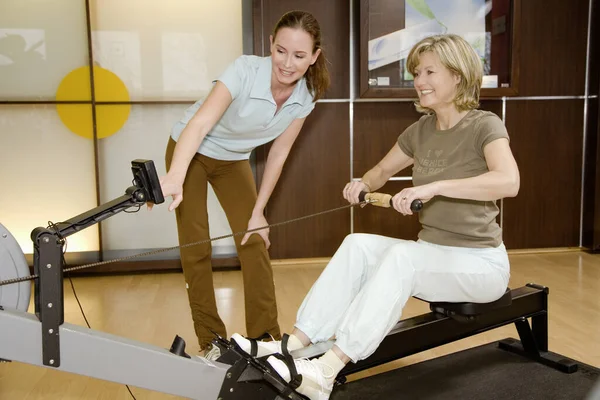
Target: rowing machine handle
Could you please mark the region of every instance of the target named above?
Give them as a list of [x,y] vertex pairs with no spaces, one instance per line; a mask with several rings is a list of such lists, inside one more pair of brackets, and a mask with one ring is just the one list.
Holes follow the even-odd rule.
[[[370,200],[372,205],[381,207],[388,208],[392,206],[392,196],[388,194],[380,193],[371,193],[361,192],[359,195],[359,199],[361,202]],[[423,203],[420,199],[416,199],[410,204],[411,211],[416,212],[420,211],[423,207]]]

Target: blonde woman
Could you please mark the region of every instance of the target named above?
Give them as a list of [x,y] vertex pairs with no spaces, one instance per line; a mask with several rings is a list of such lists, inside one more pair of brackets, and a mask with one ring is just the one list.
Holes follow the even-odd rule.
[[[360,182],[350,182],[343,188],[343,196],[351,203],[357,203],[360,191],[370,192],[380,188],[396,173],[412,164],[414,186],[401,191],[392,197],[394,209],[406,216],[411,214],[410,203],[419,198],[424,204],[419,216],[422,228],[416,241],[366,234],[352,234],[346,238],[304,300],[299,310],[294,330],[287,341],[289,351],[336,337],[334,348],[316,360],[295,360],[295,370],[304,377],[297,391],[312,399],[328,399],[336,376],[348,362],[362,360],[372,354],[401,317],[403,308],[410,296],[438,302],[491,302],[501,297],[509,283],[510,269],[501,229],[495,220],[499,210],[495,200],[516,196],[520,185],[519,171],[511,151],[505,126],[495,114],[477,109],[482,78],[482,63],[473,48],[459,36],[449,34],[425,38],[413,47],[407,59],[407,67],[414,77],[414,86],[418,94],[417,109],[426,114],[405,130],[380,162],[364,174]],[[268,360],[283,378],[291,380],[293,368],[272,355]],[[258,357],[281,351],[281,342],[258,342]],[[250,350],[250,340],[234,334],[234,339],[245,349]]]

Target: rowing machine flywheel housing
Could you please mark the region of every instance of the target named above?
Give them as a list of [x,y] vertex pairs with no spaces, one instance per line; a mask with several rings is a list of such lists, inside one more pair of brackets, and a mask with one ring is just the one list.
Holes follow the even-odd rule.
[[[0,281],[10,280],[25,277],[30,275],[30,271],[24,255],[17,241],[8,230],[0,222]],[[31,290],[31,281],[24,281],[17,283],[4,285],[0,286],[0,306],[5,309],[15,309],[21,311],[27,311],[29,305]]]

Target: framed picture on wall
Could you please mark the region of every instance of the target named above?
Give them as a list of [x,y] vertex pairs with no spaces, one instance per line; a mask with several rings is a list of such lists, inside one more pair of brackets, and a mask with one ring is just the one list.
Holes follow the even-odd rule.
[[518,94],[518,76],[520,5],[520,0],[360,0],[360,89],[359,96],[363,98],[394,98],[415,97],[412,74],[406,69],[406,59],[412,46],[425,37],[436,34],[452,33],[460,35],[470,43],[481,58],[484,74],[481,97],[511,96]]

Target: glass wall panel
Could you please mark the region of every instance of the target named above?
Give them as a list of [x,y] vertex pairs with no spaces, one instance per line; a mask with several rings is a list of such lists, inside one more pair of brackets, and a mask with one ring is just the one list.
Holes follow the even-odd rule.
[[0,100],[54,100],[60,83],[70,72],[88,64],[85,2],[68,0],[2,0],[0,7]]
[[[2,196],[0,203],[0,220],[15,236],[26,254],[32,253],[30,235],[33,228],[67,219],[96,207],[96,176],[99,180],[101,204],[120,196],[131,183],[131,160],[138,158],[154,159],[159,175],[165,174],[164,153],[171,128],[190,104],[208,93],[213,82],[235,58],[242,54],[242,2],[230,0],[216,2],[187,0],[166,3],[158,0],[90,1],[90,17],[86,16],[85,1],[47,0],[2,0],[0,15],[0,101],[59,102],[55,105],[5,105],[0,107],[0,168],[11,173],[3,173],[0,180],[3,190],[22,195]],[[177,245],[175,215],[168,212],[166,203],[149,212],[144,207],[136,214],[121,213],[102,222],[104,259],[124,253]],[[98,251],[100,246],[97,225],[69,237],[68,252]],[[226,218],[213,192],[209,189],[209,208],[212,237],[231,233]],[[214,254],[236,254],[232,239],[214,243]],[[99,170],[95,171],[93,135],[98,138]],[[131,105],[132,101],[149,101],[159,103],[186,102],[178,105],[159,104]],[[91,48],[88,52],[87,20],[92,26]],[[96,106],[92,114],[91,85],[95,88]],[[179,255],[175,251],[157,257],[175,258]],[[93,75],[89,66],[89,53],[94,60]]]
[[[0,198],[0,221],[16,238],[24,253],[29,254],[33,253],[30,233],[34,228],[48,225],[48,221],[58,222],[71,218],[96,206],[93,142],[68,130],[59,117],[55,105],[11,105],[0,107],[0,179],[0,187],[2,191]],[[98,228],[93,226],[68,237],[68,251],[98,251]],[[86,107],[82,105],[72,105],[64,107]]]
[[128,88],[132,100],[196,100],[206,95],[211,86],[211,81],[219,75],[229,63],[242,54],[242,2],[238,0],[204,1],[190,0],[166,1],[154,0],[132,0],[125,2],[118,0],[97,0],[92,2],[93,55],[95,64],[114,72]]
[[512,70],[517,65],[518,51],[513,52],[512,44],[515,40],[515,29],[519,24],[519,5],[513,0],[429,0],[425,1],[379,0],[373,0],[361,3],[360,12],[365,28],[361,35],[361,97],[415,97],[414,78],[407,67],[407,59],[410,49],[422,38],[435,34],[453,33],[463,37],[475,50],[483,66],[482,97],[499,97],[503,95],[515,95],[518,88],[517,71]]
[[[102,204],[124,194],[126,188],[132,184],[131,161],[138,158],[153,160],[160,177],[166,173],[165,161],[165,150],[172,125],[183,116],[183,111],[189,105],[134,105],[131,109],[130,117],[121,130],[114,134],[99,141],[100,190]],[[149,212],[144,205],[137,213],[120,213],[102,222],[103,248],[105,258],[110,259],[140,252],[147,249],[167,247],[178,245],[175,213],[168,211],[168,205],[173,200],[169,197],[163,204],[156,206]],[[231,233],[226,217],[209,184],[208,202],[210,231],[211,238]],[[212,242],[214,255],[234,255],[236,252],[233,238]],[[177,258],[180,253],[173,251],[150,256],[152,259]],[[99,109],[119,106],[103,105]]]

